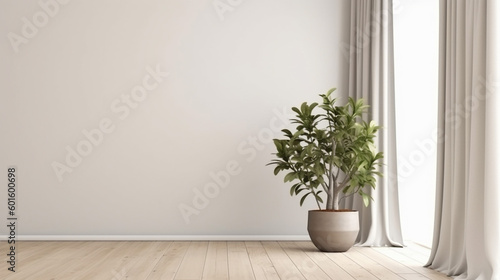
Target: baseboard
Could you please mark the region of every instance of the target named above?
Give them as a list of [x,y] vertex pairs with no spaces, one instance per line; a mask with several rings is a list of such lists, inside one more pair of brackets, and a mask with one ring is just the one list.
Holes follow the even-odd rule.
[[[283,241],[301,241],[310,240],[308,235],[21,235],[16,236],[16,240],[21,241],[274,241],[278,240]],[[7,240],[8,236],[2,235],[0,238],[2,240]]]

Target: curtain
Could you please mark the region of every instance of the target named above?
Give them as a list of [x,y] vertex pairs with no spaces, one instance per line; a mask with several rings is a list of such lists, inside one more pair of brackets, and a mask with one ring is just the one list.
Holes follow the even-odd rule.
[[349,196],[342,200],[342,206],[360,211],[360,232],[357,239],[357,244],[361,246],[403,246],[403,241],[400,222],[397,177],[394,82],[392,7],[392,0],[352,0],[351,5],[351,16],[349,54],[349,96],[355,98],[363,98],[371,106],[367,118],[375,120],[382,128],[375,139],[378,150],[384,152],[384,162],[380,169],[384,176],[378,179],[375,190],[371,190],[372,201],[369,207],[364,207],[363,203],[359,196]]
[[499,12],[500,6],[498,0],[440,0],[439,118],[438,125],[439,133],[435,224],[432,251],[427,266],[460,279],[500,279],[500,123],[498,87],[500,79],[500,42]]

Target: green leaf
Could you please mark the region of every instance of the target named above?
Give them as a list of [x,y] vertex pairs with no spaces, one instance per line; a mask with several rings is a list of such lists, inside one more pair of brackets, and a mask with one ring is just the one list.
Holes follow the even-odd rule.
[[300,202],[300,206],[302,206],[304,202],[307,197],[308,196],[313,192],[310,192],[306,194],[301,198]]
[[301,106],[300,110],[302,115],[305,114],[307,114],[308,110],[308,106],[309,107],[307,103],[308,102],[303,102],[301,105]]
[[363,202],[366,208],[368,206],[371,200],[373,200],[373,199],[369,194],[365,193],[361,190],[360,189],[359,194],[362,196]]
[[329,97],[331,94],[332,93],[336,90],[336,88],[332,88],[326,93],[326,97]]
[[296,195],[300,194],[301,191],[302,193],[302,191],[307,189],[305,188],[301,188],[299,189],[300,188],[296,189],[295,194]]
[[276,166],[276,168],[274,170],[274,175],[277,175],[281,170],[282,172],[282,168],[280,166]]
[[290,182],[297,178],[297,173],[295,172],[291,172],[287,174],[284,178],[284,182]]
[[291,138],[293,134],[292,133],[290,130],[286,129],[282,129],[281,131],[283,132],[286,137]]
[[315,193],[315,197],[318,202],[323,203],[323,198],[322,200],[321,196],[318,195],[323,192],[321,191],[317,191],[319,192]]
[[273,139],[273,141],[277,150],[280,151],[283,149],[283,144],[282,146],[281,140],[277,139]]
[[365,207],[369,207],[368,206],[370,202],[370,200],[368,196],[364,195],[362,195],[363,200]]
[[296,195],[297,188],[299,188],[301,184],[299,183],[297,183],[293,185],[290,189],[290,194],[292,197],[295,193]]

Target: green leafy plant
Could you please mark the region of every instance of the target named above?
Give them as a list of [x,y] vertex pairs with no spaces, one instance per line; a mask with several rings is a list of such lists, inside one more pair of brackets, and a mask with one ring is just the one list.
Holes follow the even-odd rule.
[[[362,116],[369,106],[364,104],[364,99],[355,100],[350,98],[345,106],[335,106],[336,99],[331,97],[336,88],[332,88],[325,94],[319,94],[322,99],[322,104],[315,103],[309,104],[305,102],[301,104],[300,108],[295,107],[291,108],[296,114],[296,118],[290,120],[297,125],[294,132],[283,128],[284,139],[273,139],[277,152],[273,154],[277,157],[267,165],[275,165],[274,174],[278,175],[281,171],[287,171],[283,181],[294,183],[290,189],[290,195],[302,195],[300,202],[301,207],[308,195],[314,197],[320,210],[323,203],[322,193],[326,194],[327,198],[326,205],[326,210],[339,210],[339,202],[341,194],[345,195],[358,194],[362,196],[365,206],[367,206],[372,198],[364,189],[368,186],[375,189],[376,176],[383,176],[377,169],[383,156],[382,152],[377,152],[374,143],[374,139],[379,128],[374,121],[368,122],[362,120]],[[321,113],[314,113],[315,109],[321,109]]]

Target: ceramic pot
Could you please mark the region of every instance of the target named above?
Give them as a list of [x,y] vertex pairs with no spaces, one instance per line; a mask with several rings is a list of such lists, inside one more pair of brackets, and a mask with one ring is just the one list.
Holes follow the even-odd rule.
[[359,230],[359,215],[358,211],[352,210],[342,210],[338,211],[324,210],[310,210],[308,214],[308,229],[309,235],[313,243],[320,251],[327,252],[344,252],[349,250],[355,243]]

